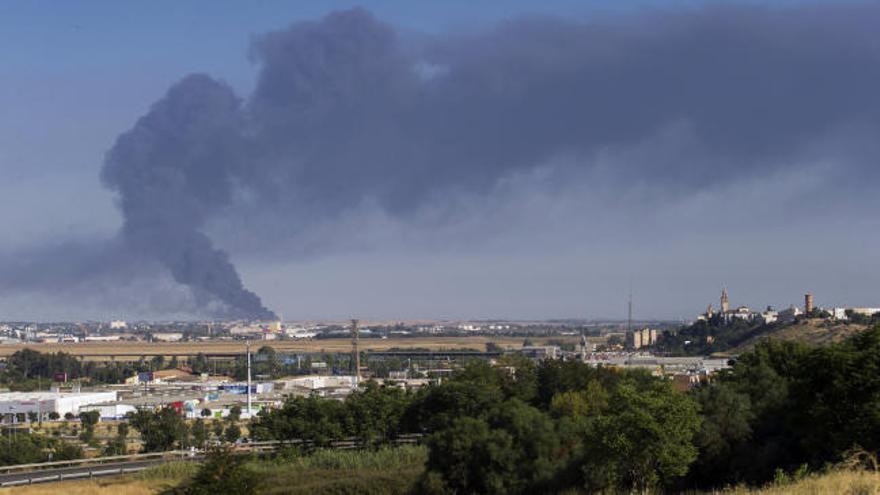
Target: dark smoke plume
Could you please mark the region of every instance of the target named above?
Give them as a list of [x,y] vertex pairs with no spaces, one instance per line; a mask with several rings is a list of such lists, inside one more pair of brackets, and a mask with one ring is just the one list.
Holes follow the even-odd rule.
[[263,306],[258,296],[244,288],[240,278],[225,252],[213,246],[211,240],[200,230],[208,217],[230,201],[233,169],[241,164],[241,118],[238,100],[230,89],[204,76],[195,75],[188,77],[173,87],[131,130],[120,136],[107,156],[102,178],[106,184],[119,192],[121,209],[124,215],[123,238],[131,249],[152,255],[169,269],[175,280],[194,289],[195,294],[218,298],[229,309],[224,315],[232,318],[275,319],[275,315]]
[[485,193],[510,174],[534,169],[561,155],[575,157],[567,167],[591,172],[616,187],[640,186],[676,194],[799,168],[807,158],[835,163],[843,182],[877,177],[880,69],[880,10],[872,4],[771,9],[752,7],[699,9],[676,14],[657,13],[585,23],[523,18],[482,34],[405,39],[361,8],[337,13],[256,38],[251,53],[260,71],[254,94],[241,101],[229,87],[204,75],[191,75],[176,85],[107,153],[103,181],[119,193],[126,245],[159,261],[180,281],[205,298],[220,300],[234,317],[273,318],[256,295],[245,289],[226,253],[214,246],[205,233],[208,221],[242,210],[256,212],[268,221],[277,240],[293,239],[310,226],[333,222],[369,202],[402,219],[447,196]]

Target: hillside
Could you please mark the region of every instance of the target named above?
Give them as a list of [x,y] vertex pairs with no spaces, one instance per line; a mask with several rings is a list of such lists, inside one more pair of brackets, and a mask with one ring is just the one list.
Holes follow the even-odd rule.
[[744,321],[736,321],[730,324],[721,324],[717,322],[698,321],[675,332],[664,332],[657,346],[657,351],[674,355],[724,355],[737,354],[751,349],[759,342],[767,338],[788,341],[796,341],[814,345],[827,345],[834,342],[838,342],[863,331],[870,326],[866,323],[841,322],[819,318],[803,318],[791,323],[758,324]]
[[739,488],[727,490],[720,493],[728,493],[736,495],[744,495],[748,494],[759,495],[804,495],[827,494],[865,495],[880,493],[880,475],[875,471],[855,471],[843,470],[822,474],[810,475],[803,479],[792,482],[775,484],[759,489]]
[[728,352],[734,354],[746,351],[762,340],[769,338],[787,341],[797,341],[815,345],[825,345],[835,342],[839,342],[866,329],[866,325],[818,319],[805,319],[787,325],[766,327],[766,330],[751,336],[739,343]]

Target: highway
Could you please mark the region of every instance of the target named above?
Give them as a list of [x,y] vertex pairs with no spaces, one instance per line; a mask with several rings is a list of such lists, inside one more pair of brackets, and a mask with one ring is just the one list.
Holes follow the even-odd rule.
[[[160,458],[132,461],[126,461],[114,463],[70,467],[30,471],[7,474],[0,474],[0,487],[9,487],[27,484],[53,482],[76,479],[84,479],[133,473],[168,461],[169,460]],[[203,459],[203,455],[184,459],[196,461]]]
[[[6,466],[0,466],[0,487],[11,487],[29,484],[56,482],[70,480],[122,475],[137,472],[163,463],[183,461],[190,462],[200,462],[206,458],[203,451],[170,451],[164,452],[61,461],[33,464]],[[255,442],[235,446],[236,452],[244,453],[248,452],[258,454],[275,452],[280,447],[295,445],[308,447],[311,443],[298,440]],[[358,448],[358,444],[353,438],[331,442],[329,448],[345,450]],[[421,434],[401,435],[392,442],[397,445],[414,444],[419,442]]]

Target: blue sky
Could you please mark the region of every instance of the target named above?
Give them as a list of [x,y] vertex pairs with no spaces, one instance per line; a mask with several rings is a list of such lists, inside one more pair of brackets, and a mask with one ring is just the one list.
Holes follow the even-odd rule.
[[[243,280],[273,308],[292,318],[392,317],[623,317],[629,280],[634,279],[644,317],[685,318],[714,300],[721,283],[752,305],[796,303],[806,289],[817,292],[817,302],[874,304],[873,277],[880,274],[869,254],[876,238],[876,222],[849,199],[815,207],[820,231],[836,233],[837,240],[811,238],[793,212],[835,176],[834,166],[810,164],[810,172],[790,177],[785,170],[726,188],[684,193],[680,201],[655,205],[647,198],[659,192],[591,186],[535,191],[528,183],[538,180],[514,175],[500,178],[509,191],[486,206],[466,205],[480,211],[468,220],[442,226],[442,240],[434,227],[383,216],[328,222],[317,229],[329,236],[370,225],[361,249],[341,250],[334,246],[287,257],[250,248],[248,236],[231,234],[236,223],[217,221],[206,227],[238,264]],[[401,33],[426,33],[441,37],[485,32],[504,19],[544,16],[578,22],[638,14],[650,19],[659,13],[686,15],[706,7],[744,2],[594,1],[510,1],[498,2],[450,1],[305,2],[266,1],[249,3],[208,1],[90,2],[0,1],[0,230],[4,238],[0,259],[47,244],[114,236],[122,221],[113,196],[98,180],[104,156],[120,133],[131,127],[174,84],[189,73],[204,72],[231,85],[238,97],[247,98],[254,90],[259,68],[249,56],[251,37],[358,5]],[[0,318],[159,317],[166,311],[93,297],[85,305],[51,292],[6,286],[0,305]],[[773,2],[748,3],[794,10],[821,2]],[[588,207],[604,212],[586,224],[576,223],[579,212]],[[696,226],[717,220],[723,226],[712,236]],[[278,242],[280,250],[306,251],[296,243]],[[559,242],[539,241],[530,235],[538,227],[547,239],[564,239]],[[601,209],[624,196],[629,206],[614,205],[611,214]],[[370,280],[370,291],[359,290],[351,280]],[[805,264],[817,267],[814,277],[797,268]],[[743,240],[739,233],[753,239],[747,246],[731,248]],[[591,198],[579,204],[567,196]],[[533,217],[531,224],[510,220]],[[523,198],[539,206],[530,211]]]

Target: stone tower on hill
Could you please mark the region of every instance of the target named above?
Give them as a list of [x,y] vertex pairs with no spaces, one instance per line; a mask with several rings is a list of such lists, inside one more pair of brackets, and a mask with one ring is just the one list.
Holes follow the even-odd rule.
[[725,287],[724,289],[723,287],[720,301],[721,305],[721,309],[722,313],[729,311],[729,299],[728,294]]

